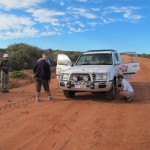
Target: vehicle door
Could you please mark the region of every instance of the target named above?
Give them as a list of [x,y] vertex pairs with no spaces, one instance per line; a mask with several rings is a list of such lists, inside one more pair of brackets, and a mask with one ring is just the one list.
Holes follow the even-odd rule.
[[121,71],[123,73],[124,77],[125,78],[126,78],[130,79],[134,77],[135,73],[139,70],[140,70],[140,66],[138,61],[137,54],[134,52],[123,52],[125,53],[120,53],[120,58],[122,61],[122,62],[119,66],[119,71]]
[[63,54],[58,54],[57,59],[56,74],[58,80],[59,78],[59,74],[68,69],[72,67],[72,63],[70,59],[67,55]]

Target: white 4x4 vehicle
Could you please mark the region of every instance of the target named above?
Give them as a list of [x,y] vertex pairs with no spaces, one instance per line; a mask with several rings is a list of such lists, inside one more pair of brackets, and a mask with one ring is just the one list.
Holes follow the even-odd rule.
[[[95,92],[105,92],[105,99],[107,100],[111,100],[115,99],[116,90],[115,85],[116,87],[117,77],[116,79],[117,74],[122,73],[123,73],[125,79],[126,78],[132,78],[136,72],[140,69],[139,64],[137,61],[136,53],[127,53],[123,53],[122,57],[120,57],[121,55],[115,50],[92,50],[82,54],[77,60],[75,64],[73,66],[71,61],[67,55],[62,54],[58,54],[57,61],[57,65],[56,70],[57,78],[59,81],[59,87],[63,89],[63,92],[66,98],[72,98],[74,97],[76,92],[84,91]],[[127,60],[127,62],[123,62],[123,59],[128,60],[132,60],[130,64]],[[132,56],[128,55],[132,54]]]

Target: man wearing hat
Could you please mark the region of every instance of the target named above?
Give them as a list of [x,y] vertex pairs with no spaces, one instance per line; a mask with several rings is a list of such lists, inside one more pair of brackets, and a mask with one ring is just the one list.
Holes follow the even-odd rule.
[[122,74],[119,74],[117,77],[118,80],[121,86],[122,87],[118,87],[119,93],[119,94],[129,102],[131,102],[134,94],[134,91],[130,83],[125,79],[124,78]]
[[9,92],[8,89],[9,73],[8,70],[9,69],[8,54],[4,54],[3,56],[3,60],[0,62],[1,74],[1,91],[2,93],[6,93],[7,92],[8,93]]

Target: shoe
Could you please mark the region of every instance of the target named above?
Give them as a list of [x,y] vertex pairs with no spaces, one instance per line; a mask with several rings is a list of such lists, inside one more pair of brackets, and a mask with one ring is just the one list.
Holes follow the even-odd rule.
[[127,98],[126,97],[122,97],[121,100],[127,100]]
[[36,102],[40,102],[42,100],[40,98],[36,98]]
[[52,96],[48,96],[48,99],[49,101],[53,99],[53,97]]
[[7,90],[4,91],[7,93],[9,93],[9,91]]
[[127,102],[132,102],[132,96],[128,96],[130,97],[127,97]]

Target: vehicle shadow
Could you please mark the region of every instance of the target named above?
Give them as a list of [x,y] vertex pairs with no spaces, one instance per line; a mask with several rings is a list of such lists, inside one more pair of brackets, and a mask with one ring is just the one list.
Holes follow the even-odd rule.
[[[133,98],[132,102],[130,104],[149,104],[150,102],[150,90],[149,92],[150,86],[150,82],[133,82],[131,83],[133,87],[135,92]],[[117,91],[116,95],[115,100],[109,101],[105,100],[105,93],[99,93],[83,92],[79,92],[81,93],[76,93],[75,99],[74,97],[73,100],[90,100],[99,102],[112,103],[127,103],[129,104],[126,100],[122,100]]]
[[124,103],[129,104],[149,104],[150,102],[150,98],[145,98],[147,97],[143,98],[145,97],[141,98],[139,97],[138,93],[134,93],[136,94],[133,96],[133,98],[132,102],[127,102],[127,101],[122,99],[117,92],[115,99],[110,101],[105,99],[105,93],[94,93],[90,94],[89,92],[89,94],[85,93],[86,94],[82,93],[82,95],[80,94],[76,94],[76,96],[70,100],[75,101],[79,101],[77,100],[82,101],[87,101],[87,100],[99,102],[106,103],[115,103],[120,104]]

